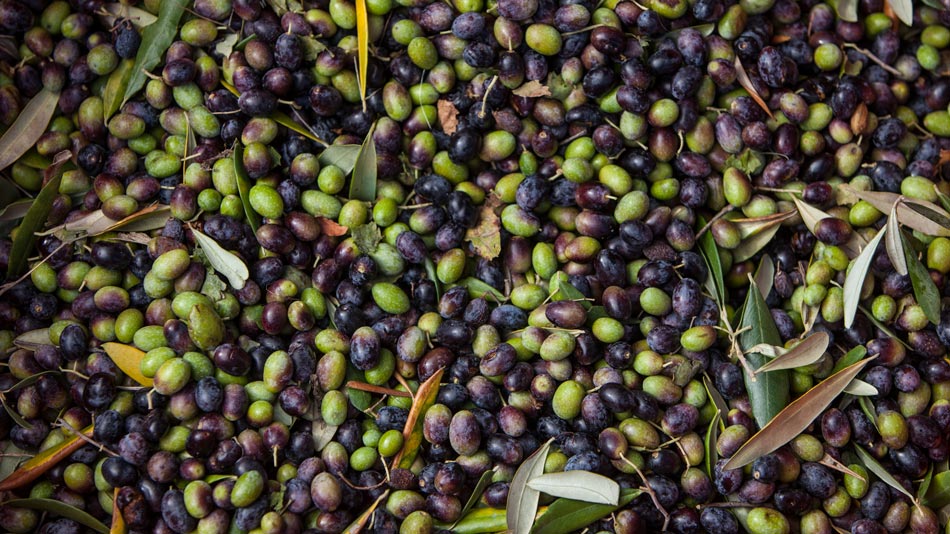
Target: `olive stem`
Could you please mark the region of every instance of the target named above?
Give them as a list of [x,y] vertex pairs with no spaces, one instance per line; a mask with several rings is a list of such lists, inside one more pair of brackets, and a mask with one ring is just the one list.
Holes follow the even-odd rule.
[[76,429],[66,421],[63,419],[59,419],[59,424],[69,430],[81,439],[92,445],[96,446],[100,451],[105,452],[111,456],[118,457],[119,455],[104,445],[97,442],[83,433]]
[[851,48],[867,56],[872,61],[888,72],[896,76],[900,77],[902,76],[901,72],[886,63],[875,55],[870,51],[853,44],[854,43],[845,43],[843,47]]
[[697,232],[696,237],[697,238],[701,237],[710,227],[714,222],[720,219],[735,209],[734,205],[729,205],[724,207],[705,225]]
[[638,466],[623,455],[620,456],[622,460],[633,468],[644,483],[643,491],[645,491],[650,497],[658,511],[664,516],[664,522],[662,531],[666,532],[670,517],[668,513],[659,501],[654,491],[650,486],[645,476]]

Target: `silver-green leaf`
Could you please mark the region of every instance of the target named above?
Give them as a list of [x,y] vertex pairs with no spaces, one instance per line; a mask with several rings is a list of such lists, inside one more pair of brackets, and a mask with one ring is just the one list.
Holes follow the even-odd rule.
[[216,241],[197,230],[192,230],[196,242],[204,253],[212,267],[219,273],[227,278],[231,286],[237,289],[242,289],[250,275],[247,267],[241,259],[233,253],[224,249]]
[[844,317],[844,324],[846,328],[850,328],[854,320],[861,297],[861,291],[876,250],[888,227],[884,226],[876,235],[855,260],[853,265],[847,275],[843,289]]
[[550,440],[525,460],[515,473],[510,485],[507,501],[507,507],[506,520],[508,528],[512,534],[530,534],[534,522],[540,496],[538,491],[527,486],[529,481],[543,474],[545,460],[550,446]]
[[602,475],[586,471],[576,470],[570,471],[544,474],[528,481],[528,487],[553,496],[600,504],[617,505],[620,494],[620,487],[616,482]]
[[904,255],[901,235],[897,212],[898,201],[892,208],[886,224],[885,239],[885,245],[888,256],[894,268],[902,276],[908,275],[906,259]]

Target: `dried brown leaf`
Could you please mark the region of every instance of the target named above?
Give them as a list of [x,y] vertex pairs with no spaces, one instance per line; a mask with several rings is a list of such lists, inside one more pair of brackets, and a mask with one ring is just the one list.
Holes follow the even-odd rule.
[[783,354],[776,357],[772,360],[757,369],[755,373],[767,372],[782,369],[794,369],[814,363],[824,355],[830,341],[828,334],[824,332],[818,332],[809,336]]
[[534,97],[551,96],[551,91],[545,86],[538,81],[532,80],[522,85],[518,88],[511,92],[516,95],[523,97]]
[[737,469],[749,464],[759,457],[774,451],[801,433],[821,414],[852,380],[873,358],[869,358],[858,362],[827,378],[793,401],[747,441],[725,465],[723,469]]
[[770,118],[774,118],[772,113],[767,104],[755,88],[739,58],[737,56],[734,63],[737,76],[737,80],[742,87],[748,92],[750,96],[763,110]]
[[895,193],[872,191],[862,191],[847,185],[842,185],[841,188],[850,192],[859,198],[867,202],[883,213],[889,213],[896,206],[897,219],[902,224],[927,235],[950,237],[950,214],[940,206],[929,201],[905,197]]
[[455,133],[458,125],[458,111],[450,101],[442,99],[437,101],[437,109],[438,117],[444,133],[451,135]]
[[325,217],[318,217],[317,221],[323,233],[329,236],[340,236],[345,235],[349,230],[347,226],[343,226],[332,220]]
[[398,467],[409,468],[415,459],[423,439],[423,433],[422,424],[425,413],[434,404],[439,391],[444,368],[437,371],[424,382],[419,387],[415,394],[403,432],[404,438],[404,446],[394,458],[393,465]]
[[465,238],[472,246],[477,255],[487,260],[491,260],[499,256],[501,252],[501,221],[495,210],[502,203],[496,195],[490,195],[481,208],[478,225],[467,230]]

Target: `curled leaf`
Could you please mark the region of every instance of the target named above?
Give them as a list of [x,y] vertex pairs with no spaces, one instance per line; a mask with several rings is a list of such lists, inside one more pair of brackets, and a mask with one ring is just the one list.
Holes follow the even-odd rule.
[[614,481],[601,475],[587,471],[575,470],[570,471],[544,474],[527,481],[528,487],[553,496],[599,504],[612,505],[617,505],[620,494],[620,486]]
[[423,438],[423,420],[426,412],[434,404],[439,391],[441,379],[445,368],[438,370],[423,383],[419,387],[414,396],[412,406],[409,412],[403,432],[404,440],[403,448],[397,454],[393,461],[393,465],[409,469],[415,459]]
[[913,22],[913,4],[912,0],[887,0],[887,3],[900,20],[903,23],[908,26],[912,26]]
[[545,461],[552,440],[549,440],[523,462],[514,475],[510,484],[507,500],[507,512],[506,522],[511,534],[530,534],[534,522],[540,496],[539,492],[529,487],[527,482],[543,474]]
[[763,110],[770,118],[774,118],[772,113],[767,104],[755,88],[739,58],[737,56],[734,63],[736,71],[738,83],[746,90],[753,99]]
[[0,139],[0,170],[5,169],[12,164],[34,146],[45,131],[56,109],[60,94],[42,88],[21,111],[13,124],[5,131]]
[[845,387],[844,392],[856,396],[873,396],[878,394],[878,390],[872,385],[859,379],[855,378]]
[[142,29],[152,24],[157,20],[156,16],[143,9],[118,2],[106,4],[102,6],[103,10],[102,17],[108,26],[112,26],[116,24],[119,19],[127,19],[137,28]]
[[222,247],[213,239],[197,230],[191,230],[195,241],[199,246],[213,268],[228,279],[230,285],[239,290],[243,288],[250,275],[248,268],[238,256]]
[[824,411],[871,359],[865,359],[833,375],[816,385],[793,401],[746,442],[725,465],[722,469],[737,469],[749,464],[759,457],[774,451],[797,436],[804,430]]
[[153,379],[144,376],[141,371],[141,363],[145,356],[145,353],[137,348],[132,346],[114,342],[103,343],[102,348],[119,369],[128,376],[141,385],[147,387],[153,387]]
[[878,245],[886,232],[886,226],[879,230],[877,234],[854,261],[852,266],[846,277],[843,290],[844,322],[846,328],[850,328],[854,320],[860,300],[864,282]]
[[[827,213],[806,203],[795,197],[792,198],[806,227],[814,234],[816,230],[816,226],[819,221],[824,218],[831,217]],[[851,238],[844,244],[840,246],[851,259],[857,256],[866,243],[865,239],[858,232],[852,232]]]
[[817,332],[812,334],[783,354],[779,355],[764,365],[756,369],[755,373],[767,372],[782,369],[794,369],[814,363],[820,359],[824,354],[830,342],[830,338],[826,332]]
[[[71,436],[59,444],[40,452],[23,464],[0,482],[0,491],[10,491],[24,486],[32,482],[41,476],[64,459],[86,444],[86,441],[78,436]],[[94,427],[90,425],[81,431],[84,436],[91,437]]]

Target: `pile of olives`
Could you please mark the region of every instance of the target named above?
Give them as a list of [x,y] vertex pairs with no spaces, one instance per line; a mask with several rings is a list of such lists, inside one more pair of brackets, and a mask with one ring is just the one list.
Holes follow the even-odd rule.
[[[121,0],[0,0],[0,160],[5,161],[0,187],[0,389],[0,529],[9,533],[78,534],[92,527],[79,516],[6,501],[49,498],[133,534],[475,533],[504,531],[507,500],[518,466],[550,440],[544,472],[593,471],[643,493],[587,526],[588,533],[763,534],[937,534],[947,527],[950,447],[950,241],[950,91],[950,6],[936,0],[604,0]],[[766,282],[764,300],[785,349],[820,331],[831,340],[821,357],[786,372],[782,384],[793,399],[818,387],[858,348],[874,359],[857,376],[874,393],[843,393],[800,434],[741,469],[725,465],[760,428],[738,330],[743,301]],[[860,267],[859,252],[894,217],[865,193],[892,193],[927,209],[934,231],[900,221],[904,243],[923,269],[905,274],[884,241]],[[847,319],[846,277],[859,267],[867,270],[856,317]],[[774,276],[749,283],[762,261],[774,265]],[[419,387],[436,382],[428,403]]]

